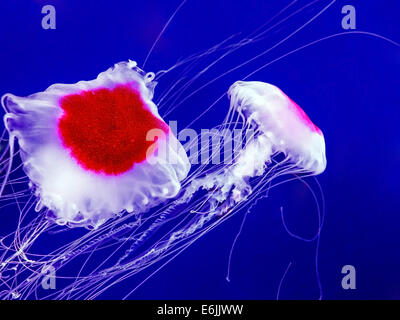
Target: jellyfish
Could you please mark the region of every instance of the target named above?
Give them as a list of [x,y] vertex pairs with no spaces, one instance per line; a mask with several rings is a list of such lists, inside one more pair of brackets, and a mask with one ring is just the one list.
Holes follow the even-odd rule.
[[[169,130],[167,124],[162,120],[152,99],[155,82],[151,81],[154,74],[150,73],[146,74],[136,66],[136,62],[130,62],[117,64],[91,81],[83,81],[70,85],[59,84],[53,85],[44,91],[27,97],[19,97],[9,94],[3,96],[3,105],[6,111],[4,121],[12,144],[15,137],[18,141],[24,169],[31,182],[38,200],[36,207],[37,211],[44,207],[50,210],[59,224],[95,226],[107,220],[113,214],[125,211],[129,212],[145,210],[155,205],[164,199],[174,197],[180,188],[180,182],[188,173],[190,165],[185,153],[179,142]],[[152,131],[162,131],[163,138],[154,143],[145,138]],[[170,161],[159,161],[162,155],[156,153],[158,149],[167,151]]]
[[[4,123],[9,136],[9,160],[2,164],[7,168],[2,181],[2,197],[11,198],[6,193],[17,181],[10,178],[14,172],[13,159],[20,159],[23,170],[29,180],[28,200],[22,208],[17,235],[11,234],[2,239],[0,269],[5,289],[0,292],[1,298],[28,298],[40,292],[43,271],[52,268],[58,272],[77,265],[79,270],[71,281],[58,290],[43,293],[43,298],[64,299],[94,299],[114,285],[157,264],[165,265],[202,236],[243,209],[250,207],[258,197],[273,187],[273,183],[279,176],[316,175],[322,173],[326,167],[325,144],[322,132],[296,103],[277,87],[268,83],[253,81],[236,81],[227,92],[230,103],[226,118],[216,130],[217,134],[227,129],[239,130],[231,161],[213,166],[203,164],[192,166],[186,151],[159,112],[152,99],[156,85],[153,73],[147,73],[140,69],[134,61],[119,62],[92,81],[81,81],[74,84],[54,84],[44,91],[25,97],[7,94],[1,99],[5,112]],[[87,230],[44,253],[35,251],[35,243],[43,237],[71,232],[77,229]],[[83,272],[86,263],[81,261],[93,255],[105,255],[103,262],[89,271]],[[25,220],[32,207],[35,211],[36,218]]]

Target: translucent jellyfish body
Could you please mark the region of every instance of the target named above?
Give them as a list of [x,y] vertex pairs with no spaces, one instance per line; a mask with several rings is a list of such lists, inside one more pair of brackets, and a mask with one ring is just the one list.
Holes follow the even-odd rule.
[[[251,137],[237,154],[230,165],[225,167],[223,171],[216,171],[201,178],[192,181],[192,187],[188,189],[190,194],[199,188],[218,189],[220,193],[213,193],[216,201],[221,202],[232,196],[233,203],[239,202],[246,198],[248,194],[252,189],[249,179],[264,175],[264,182],[284,174],[303,174],[316,175],[322,173],[326,168],[325,141],[322,132],[318,127],[314,125],[302,109],[277,87],[267,83],[238,81],[229,88],[228,93],[230,100],[230,108],[228,118],[237,113],[244,123],[243,132],[252,131]],[[284,160],[272,163],[274,156],[281,153],[285,155]]]
[[[288,158],[292,162],[301,170],[314,174],[318,174],[324,171],[326,166],[325,145],[324,137],[321,130],[315,125],[311,121],[303,110],[276,86],[267,83],[255,81],[248,82],[242,81],[238,81],[231,86],[228,92],[231,100],[231,108],[243,115],[249,124],[258,128],[262,134],[258,139],[258,146],[260,150],[252,150],[253,155],[247,160],[253,163],[252,159],[257,158],[257,154],[264,154],[268,160],[269,155],[279,152],[284,153]],[[252,145],[255,149],[257,145]]]
[[[180,181],[185,178],[190,168],[190,164],[181,145],[159,114],[156,106],[152,101],[154,85],[154,74],[150,73],[146,74],[136,66],[136,62],[130,61],[125,63],[120,63],[98,75],[97,79],[90,81],[81,81],[75,84],[57,84],[50,86],[47,90],[25,97],[18,97],[7,93],[3,98],[3,104],[7,112],[4,119],[5,125],[10,135],[10,142],[15,136],[18,141],[25,171],[35,189],[38,199],[37,210],[45,206],[52,211],[59,224],[99,225],[114,215],[124,211],[133,212],[142,212],[164,200],[175,196],[180,189]],[[168,153],[168,162],[164,154]]]

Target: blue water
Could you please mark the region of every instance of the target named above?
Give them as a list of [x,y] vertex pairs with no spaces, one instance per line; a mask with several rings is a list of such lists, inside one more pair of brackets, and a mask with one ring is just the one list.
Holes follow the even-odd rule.
[[[276,84],[299,104],[324,133],[326,141],[328,167],[318,180],[323,189],[326,207],[318,259],[324,299],[400,299],[400,254],[400,199],[399,195],[400,161],[400,48],[377,37],[359,34],[345,34],[318,43],[278,60],[249,78]],[[92,79],[116,62],[131,59],[142,65],[157,36],[180,2],[173,0],[126,1],[38,0],[2,0],[0,6],[0,94],[8,92],[18,95],[26,95],[43,90],[52,83],[68,83]],[[229,251],[243,217],[242,212],[203,237],[139,288],[131,298],[146,299],[274,299],[285,269],[291,264],[282,283],[280,298],[314,299],[319,297],[315,268],[315,243],[307,243],[291,237],[283,226],[279,209],[283,207],[286,224],[291,231],[304,237],[311,237],[315,234],[318,220],[315,203],[303,184],[296,182],[273,189],[268,199],[261,200],[250,212],[234,251],[231,268],[231,283],[225,280]],[[155,47],[145,66],[146,71],[156,71],[170,67],[180,59],[209,48],[234,34],[240,39],[260,27],[292,1],[266,1],[188,0],[176,15]],[[267,54],[220,79],[187,100],[165,119],[178,121],[178,126],[186,126],[235,82],[263,65],[299,47],[332,34],[347,32],[341,28],[341,8],[346,4],[355,5],[357,15],[357,31],[373,32],[399,42],[399,1],[352,1],[337,1],[318,17]],[[222,60],[200,78],[186,95],[208,81],[279,43],[321,11],[330,1],[317,2],[266,33],[263,40],[248,46]],[[229,106],[226,97],[195,124],[194,128],[209,128],[222,121]],[[44,30],[41,26],[41,7],[50,3],[56,7],[56,30]],[[356,290],[343,290],[341,268],[349,264],[356,268]],[[108,292],[105,298],[120,298],[138,282],[134,277]],[[268,25],[272,25],[312,1],[299,1]],[[171,84],[173,77],[168,77],[156,87],[155,98]],[[218,57],[212,55],[197,67],[206,66]]]

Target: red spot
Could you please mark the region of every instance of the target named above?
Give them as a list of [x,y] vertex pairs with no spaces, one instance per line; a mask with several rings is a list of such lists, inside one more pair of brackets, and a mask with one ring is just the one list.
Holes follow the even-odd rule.
[[154,116],[142,99],[139,91],[130,85],[119,85],[112,89],[102,88],[85,91],[75,94],[68,95],[61,98],[60,105],[64,112],[59,121],[58,125],[59,135],[64,145],[83,168],[100,173],[115,175],[125,172],[133,167],[135,163],[139,163],[145,160],[147,151],[154,141],[146,141],[146,135],[148,131],[155,128],[160,129],[167,135],[169,127],[162,121]]
[[319,134],[323,133],[321,131],[310,119],[300,106],[299,106],[293,101],[288,97],[288,98],[291,102],[291,104],[298,117],[301,119],[304,124],[310,128],[310,130]]

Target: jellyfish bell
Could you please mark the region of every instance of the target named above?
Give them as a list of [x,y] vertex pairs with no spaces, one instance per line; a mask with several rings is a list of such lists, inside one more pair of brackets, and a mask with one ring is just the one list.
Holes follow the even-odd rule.
[[[255,159],[255,166],[259,168],[261,165],[256,163],[263,160],[267,160],[269,156],[275,153],[280,152],[284,153],[290,161],[294,163],[304,172],[316,175],[322,173],[326,167],[325,144],[323,133],[317,126],[313,124],[304,111],[283,92],[277,87],[267,83],[255,81],[237,81],[229,89],[228,94],[231,100],[231,108],[238,112],[244,117],[249,125],[255,125],[262,133],[257,139],[248,149],[247,160]],[[265,159],[259,158],[263,153]],[[243,163],[248,162],[243,160]],[[248,171],[252,169],[247,168]]]
[[[136,66],[134,61],[119,63],[104,72],[100,73],[96,79],[72,84],[54,84],[44,91],[25,97],[20,97],[10,94],[3,95],[2,102],[5,112],[4,122],[12,142],[14,136],[18,141],[24,170],[34,188],[39,201],[37,208],[45,207],[51,210],[59,224],[84,225],[98,226],[115,214],[125,211],[140,213],[177,194],[181,186],[180,181],[186,177],[190,168],[190,164],[183,148],[159,114],[156,106],[152,101],[154,86],[154,74],[144,72]],[[157,140],[149,140],[147,134],[153,130],[158,130]]]

